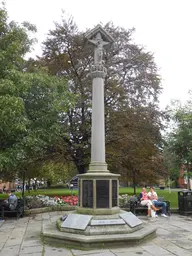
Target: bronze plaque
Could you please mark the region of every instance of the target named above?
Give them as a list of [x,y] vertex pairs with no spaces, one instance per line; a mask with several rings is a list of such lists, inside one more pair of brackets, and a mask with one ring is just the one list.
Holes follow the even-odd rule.
[[109,208],[109,180],[96,180],[96,207],[99,208]]
[[93,180],[84,180],[82,181],[83,185],[82,198],[83,199],[82,206],[85,207],[89,208],[93,208]]

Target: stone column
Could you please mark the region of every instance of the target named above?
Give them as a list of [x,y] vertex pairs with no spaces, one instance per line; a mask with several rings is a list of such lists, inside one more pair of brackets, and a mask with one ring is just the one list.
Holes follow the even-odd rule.
[[84,174],[78,175],[78,177],[81,182],[82,190],[81,188],[82,195],[79,196],[79,200],[83,200],[77,208],[77,212],[84,214],[101,215],[105,215],[118,213],[120,210],[118,206],[118,197],[117,190],[119,174],[110,173],[107,169],[107,166],[105,158],[105,135],[104,90],[104,80],[108,71],[103,64],[103,60],[104,48],[108,45],[112,44],[114,39],[99,25],[85,35],[89,42],[94,45],[94,62],[92,68],[91,66],[90,74],[92,78],[92,119],[91,142],[91,160],[88,172]]
[[96,64],[92,66],[91,71],[91,77],[93,78],[92,85],[92,127],[91,148],[91,161],[89,169],[89,171],[95,171],[106,170],[107,172],[107,165],[105,161],[105,131],[104,110],[104,79],[107,73],[106,68],[101,64]]

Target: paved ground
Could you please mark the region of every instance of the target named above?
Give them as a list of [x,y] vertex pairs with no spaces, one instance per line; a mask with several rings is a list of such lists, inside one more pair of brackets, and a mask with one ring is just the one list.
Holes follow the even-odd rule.
[[49,219],[55,220],[63,214],[62,212],[54,212],[50,213],[39,214],[31,217],[26,217],[18,220],[12,219],[7,219],[0,228],[0,256],[14,256],[18,255],[25,256],[23,255],[34,256],[60,256],[58,255],[67,256],[132,256],[137,255],[146,256],[169,256],[173,255],[182,256],[192,256],[192,216],[189,217],[174,215],[167,219],[162,217],[152,220],[147,220],[146,217],[142,217],[142,221],[148,221],[150,225],[154,225],[158,227],[157,236],[155,239],[145,242],[139,246],[114,249],[94,250],[86,251],[84,250],[57,248],[53,246],[43,244],[40,236],[42,221]]

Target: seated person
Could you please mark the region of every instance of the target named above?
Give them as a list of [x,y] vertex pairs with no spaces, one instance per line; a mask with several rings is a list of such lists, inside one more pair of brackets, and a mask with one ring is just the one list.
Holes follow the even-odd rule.
[[155,210],[153,211],[158,211],[159,209],[154,206],[152,202],[148,197],[148,195],[146,189],[147,188],[143,188],[141,194],[142,194],[141,201],[141,205],[145,206],[146,204],[148,207],[148,215],[146,216],[151,217],[151,209]]
[[6,210],[15,210],[17,206],[17,197],[13,194],[12,194],[10,190],[7,191],[8,195],[8,199],[4,201],[3,206],[5,209]]
[[148,196],[151,201],[152,199],[152,203],[153,203],[155,207],[162,207],[162,212],[161,216],[166,217],[167,217],[166,210],[166,206],[167,206],[166,202],[162,202],[158,201],[158,197],[156,192],[155,191],[153,187],[150,187],[150,192],[148,192]]

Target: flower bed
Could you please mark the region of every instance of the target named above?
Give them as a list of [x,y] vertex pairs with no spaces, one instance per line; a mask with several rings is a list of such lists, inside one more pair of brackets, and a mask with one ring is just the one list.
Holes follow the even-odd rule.
[[[26,197],[25,209],[32,209],[48,207],[56,208],[61,206],[74,207],[78,205],[78,197],[73,195],[67,196],[57,196],[51,197],[43,195],[37,195],[35,196],[26,196],[25,199]],[[125,208],[129,207],[129,203],[132,198],[132,196],[130,197],[126,194],[122,195],[119,195],[119,207],[121,208]]]
[[119,207],[122,208],[126,208],[129,204],[130,200],[130,196],[129,198],[128,194],[121,194],[123,195],[119,195]]
[[57,197],[59,196],[53,197],[51,197],[42,195],[38,195],[36,196],[29,196],[25,197],[26,201],[25,206],[26,209],[33,209],[46,207],[55,206],[76,206],[78,203],[78,197],[76,196],[63,196]]
[[54,200],[58,203],[56,204],[63,205],[67,205],[74,206],[78,205],[78,197],[76,196],[62,196],[60,197],[56,196],[55,198],[54,196]]

